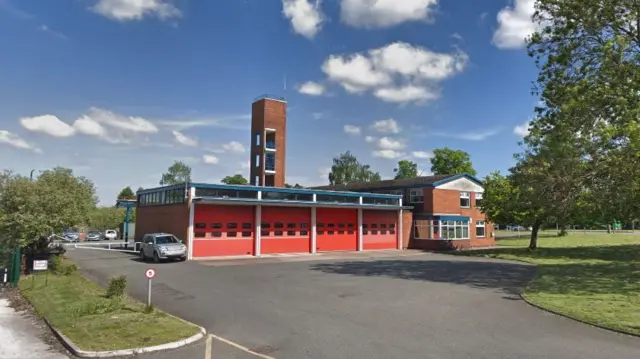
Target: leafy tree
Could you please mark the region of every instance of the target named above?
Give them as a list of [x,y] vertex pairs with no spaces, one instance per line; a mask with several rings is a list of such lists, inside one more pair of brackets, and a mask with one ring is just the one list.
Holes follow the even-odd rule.
[[192,168],[185,163],[181,161],[174,161],[174,163],[169,167],[167,172],[163,174],[160,182],[158,183],[162,186],[179,184],[191,182]]
[[134,199],[137,197],[136,196],[131,188],[131,187],[128,186],[121,190],[121,191],[118,195],[117,199]]
[[397,168],[393,169],[396,174],[394,178],[397,179],[414,178],[418,176],[418,166],[415,162],[408,160],[399,160]]
[[484,190],[481,210],[486,215],[488,220],[494,223],[504,225],[516,223],[516,213],[518,209],[518,203],[515,201],[516,195],[515,189],[509,179],[498,172],[493,172],[484,179]]
[[143,190],[145,189],[142,187],[138,187],[137,191],[135,192],[139,192]]
[[224,184],[233,185],[247,185],[249,181],[240,174],[236,174],[232,176],[226,176],[220,181]]
[[303,186],[302,186],[297,183],[294,185],[292,185],[285,183],[285,188],[303,188]]
[[333,158],[333,163],[328,178],[331,185],[339,185],[353,183],[370,182],[381,181],[380,173],[372,171],[370,165],[361,164],[353,154],[349,151],[348,151]]
[[[542,29],[531,37],[528,45],[529,55],[533,57],[540,70],[534,90],[540,96],[541,102],[537,109],[537,117],[532,123],[531,133],[524,142],[537,141],[555,133],[559,128],[579,135],[585,140],[579,143],[587,163],[580,187],[590,203],[589,208],[593,220],[610,222],[614,219],[633,221],[640,215],[640,168],[636,165],[640,159],[640,128],[638,121],[640,110],[640,41],[639,35],[640,3],[630,0],[537,0],[534,19]],[[583,198],[581,205],[587,204]]]
[[126,209],[121,208],[109,207],[97,207],[91,214],[88,224],[91,228],[102,230],[118,228],[120,223],[124,222]]
[[431,166],[431,172],[436,175],[452,175],[465,173],[474,176],[478,173],[476,171],[473,167],[468,153],[461,150],[454,150],[447,147],[433,150],[433,156],[430,160]]
[[44,171],[37,179],[30,181],[28,177],[18,176],[11,177],[4,185],[3,194],[0,198],[0,237],[6,246],[12,247],[19,246],[26,246],[34,250],[45,248],[48,244],[47,237],[53,233],[59,233],[70,227],[88,223],[91,214],[95,208],[97,201],[94,184],[86,178],[73,176],[73,170],[57,167],[51,170]]

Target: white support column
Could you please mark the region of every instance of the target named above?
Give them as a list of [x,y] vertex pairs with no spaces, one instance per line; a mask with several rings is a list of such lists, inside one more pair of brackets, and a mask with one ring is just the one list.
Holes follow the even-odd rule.
[[[258,204],[255,211],[255,222],[254,245],[254,255],[257,257],[261,256],[261,225],[262,205]],[[258,192],[258,196],[260,197],[261,192]]]
[[[357,242],[357,251],[363,251],[363,209],[358,207],[357,212],[358,229]],[[360,197],[360,200],[362,200],[362,197]]]
[[317,202],[317,194],[313,193],[315,194],[312,194],[312,200],[313,202]]
[[402,202],[402,198],[399,199],[399,204],[400,208],[398,214],[398,221],[397,230],[398,228],[397,235],[398,241],[397,245],[399,250],[403,250],[403,233],[404,235],[403,228],[403,217]]
[[188,260],[194,259],[193,258],[194,234],[194,224],[195,202],[192,200],[195,196],[195,187],[190,187],[189,190],[188,202],[187,203],[189,210],[189,221],[187,231],[187,242],[188,246],[187,251],[187,256]]
[[[317,230],[316,224],[317,220],[316,219],[316,207],[314,206],[312,207],[311,208],[311,253],[314,254],[316,253],[317,234],[316,228]],[[315,193],[313,196],[315,202]]]

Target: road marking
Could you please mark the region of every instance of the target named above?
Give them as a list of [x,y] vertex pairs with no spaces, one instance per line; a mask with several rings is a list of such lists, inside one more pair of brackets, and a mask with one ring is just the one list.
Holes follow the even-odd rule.
[[205,355],[205,359],[211,359],[212,340],[211,335],[209,335],[206,340]]
[[210,351],[211,347],[210,339],[212,338],[234,347],[238,349],[263,359],[276,359],[276,358],[253,351],[250,349],[241,345],[226,339],[213,334],[209,334],[207,342],[209,357],[205,357],[205,359],[210,359],[211,357]]

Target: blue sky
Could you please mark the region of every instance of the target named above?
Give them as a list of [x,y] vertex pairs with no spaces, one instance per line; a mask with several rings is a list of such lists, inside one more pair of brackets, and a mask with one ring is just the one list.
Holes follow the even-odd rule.
[[429,171],[428,157],[433,149],[445,146],[469,152],[480,176],[510,167],[537,100],[529,93],[537,70],[523,47],[525,37],[536,29],[530,20],[533,0],[326,0],[322,1],[302,0],[0,0],[0,166],[23,174],[60,165],[93,179],[103,204],[111,204],[121,187],[156,187],[162,173],[176,159],[192,165],[194,181],[215,183],[225,176],[236,173],[248,174],[249,113],[252,100],[262,94],[286,95],[288,103],[287,182],[308,185],[326,184],[328,171],[334,156],[349,149],[385,177],[391,177],[398,159],[416,160],[427,175]]

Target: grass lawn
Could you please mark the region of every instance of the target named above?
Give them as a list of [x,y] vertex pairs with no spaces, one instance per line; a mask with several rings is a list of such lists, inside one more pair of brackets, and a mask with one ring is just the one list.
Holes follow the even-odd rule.
[[567,237],[539,238],[539,249],[532,251],[527,250],[528,238],[497,240],[498,249],[461,252],[460,255],[473,256],[488,256],[496,258],[523,261],[538,265],[538,273],[525,290],[524,295],[528,300],[542,307],[557,311],[587,322],[638,334],[640,334],[640,235],[616,234],[594,234],[570,233]]
[[45,273],[24,277],[20,283],[20,291],[30,301],[37,311],[81,349],[95,351],[126,349],[162,344],[187,338],[197,333],[200,329],[195,326],[156,310],[149,314],[145,313],[145,305],[127,297],[117,300],[105,298],[105,290],[77,273],[65,276],[49,274],[47,283]]

